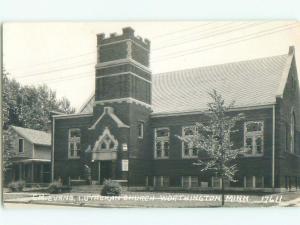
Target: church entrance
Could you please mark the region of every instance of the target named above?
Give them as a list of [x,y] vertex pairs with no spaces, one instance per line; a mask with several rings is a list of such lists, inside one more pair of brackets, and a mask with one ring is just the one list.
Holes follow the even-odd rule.
[[92,175],[92,180],[99,184],[103,184],[104,180],[107,179],[113,179],[113,164],[112,160],[97,160],[92,163]]
[[103,184],[104,180],[107,179],[112,179],[112,161],[101,161],[100,168],[100,183]]

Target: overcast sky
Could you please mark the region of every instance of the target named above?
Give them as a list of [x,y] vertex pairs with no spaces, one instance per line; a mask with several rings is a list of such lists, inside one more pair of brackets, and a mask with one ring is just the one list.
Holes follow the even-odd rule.
[[151,41],[151,69],[154,74],[167,71],[239,61],[276,55],[287,54],[289,46],[294,45],[296,49],[296,54],[298,73],[300,66],[300,24],[293,21],[277,22],[261,22],[257,21],[243,22],[220,22],[205,21],[201,22],[109,22],[77,23],[5,23],[3,29],[3,60],[5,68],[15,79],[25,85],[39,85],[44,83],[57,92],[58,97],[65,96],[71,101],[72,105],[78,109],[94,91],[94,68],[96,61],[96,33],[103,33],[107,35],[114,32],[121,34],[123,27],[132,26],[136,34]]

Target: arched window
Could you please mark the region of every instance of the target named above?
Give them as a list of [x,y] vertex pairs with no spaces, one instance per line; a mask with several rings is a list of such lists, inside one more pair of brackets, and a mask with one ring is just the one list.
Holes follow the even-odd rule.
[[118,145],[118,141],[115,138],[110,132],[110,130],[106,127],[103,132],[103,134],[99,137],[94,146],[93,151],[113,151],[117,150]]
[[291,136],[290,141],[290,151],[291,153],[295,153],[295,130],[296,128],[295,123],[296,123],[295,119],[295,115],[294,111],[292,111],[291,116],[291,123],[290,138]]

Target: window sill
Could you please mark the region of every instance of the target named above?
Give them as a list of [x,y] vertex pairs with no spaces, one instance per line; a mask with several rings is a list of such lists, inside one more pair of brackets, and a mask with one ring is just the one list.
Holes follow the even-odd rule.
[[160,160],[169,159],[169,157],[162,157],[158,158],[154,158],[154,160]]

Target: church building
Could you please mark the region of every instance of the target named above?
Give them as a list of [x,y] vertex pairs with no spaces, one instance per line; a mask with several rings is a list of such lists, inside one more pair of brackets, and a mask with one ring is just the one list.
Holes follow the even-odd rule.
[[242,190],[282,191],[300,189],[300,96],[294,47],[290,47],[288,54],[218,65],[194,68],[157,74],[152,74],[149,62],[150,56],[150,40],[135,36],[133,28],[125,27],[121,35],[111,34],[108,38],[102,33],[97,35],[97,63],[95,67],[95,92],[76,114],[60,115],[52,115],[52,180],[60,179],[65,183],[84,179],[86,167],[91,169],[91,183],[102,184],[105,178],[126,183],[133,190],[198,190],[219,189],[221,184],[220,179],[212,172],[201,172],[199,167],[192,164],[198,159],[198,152],[182,142],[177,136],[193,135],[195,122],[207,122],[207,105],[211,100],[208,93],[215,89],[229,103],[235,100],[235,107],[228,113],[232,115],[245,114],[245,119],[237,124],[237,132],[230,137],[236,148],[246,147],[247,151],[238,160],[237,182],[225,182],[226,188]]

